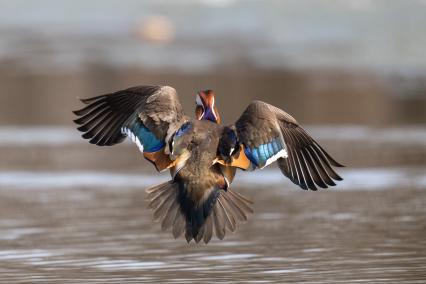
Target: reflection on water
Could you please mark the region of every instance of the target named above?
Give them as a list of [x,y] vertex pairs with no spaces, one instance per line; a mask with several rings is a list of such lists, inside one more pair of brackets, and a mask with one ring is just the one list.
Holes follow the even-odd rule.
[[[244,177],[236,181],[236,189],[255,201],[255,214],[233,234],[228,234],[224,241],[213,240],[209,245],[186,244],[184,239],[174,240],[169,232],[161,232],[159,224],[153,223],[144,198],[143,185],[157,180],[142,181],[147,177],[104,175],[91,173],[95,182],[87,182],[87,177],[79,173],[69,174],[57,173],[49,177],[47,173],[41,173],[38,179],[53,179],[42,184],[34,175],[14,173],[8,181],[1,173],[0,198],[0,283],[48,283],[151,283],[156,281],[164,283],[210,283],[214,281],[221,283],[282,283],[287,282],[326,283],[354,282],[381,283],[424,283],[426,276],[426,186],[409,187],[408,180],[403,189],[388,183],[373,190],[346,190],[344,183],[338,188],[316,192],[297,190],[285,181],[281,187],[272,179],[276,172],[266,172],[271,181],[271,185],[244,183]],[[381,172],[348,170],[342,173],[348,179],[368,180]],[[396,173],[404,179],[420,179],[422,174],[416,170],[391,170],[387,172],[389,177]],[[367,183],[359,189],[368,189],[376,183]],[[61,179],[69,180],[67,186],[63,186]],[[72,187],[71,180],[77,184]]]

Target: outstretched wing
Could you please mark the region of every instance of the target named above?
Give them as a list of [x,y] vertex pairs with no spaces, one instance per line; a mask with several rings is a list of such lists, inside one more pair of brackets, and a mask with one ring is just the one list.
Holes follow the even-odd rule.
[[235,124],[235,127],[239,142],[242,146],[240,156],[246,156],[250,162],[249,169],[263,168],[278,160],[278,165],[284,175],[288,177],[291,181],[304,189],[316,190],[318,186],[324,188],[335,185],[334,180],[343,180],[335,171],[333,167],[342,167],[342,165],[335,161],[298,123],[294,118],[282,110],[266,103],[259,101],[254,101],[247,108]]
[[80,100],[88,106],[73,112],[80,117],[73,121],[79,125],[78,130],[85,133],[81,136],[86,139],[90,139],[89,142],[100,146],[109,146],[122,142],[128,135],[137,145],[146,158],[155,164],[158,170],[162,170],[169,167],[170,161],[164,151],[169,138],[179,127],[186,119],[174,88],[167,86],[138,86],[112,93]]

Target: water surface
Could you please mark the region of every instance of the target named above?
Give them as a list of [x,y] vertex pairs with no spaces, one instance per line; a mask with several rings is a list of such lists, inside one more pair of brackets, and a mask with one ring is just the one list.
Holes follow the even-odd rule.
[[[279,176],[273,171],[264,172],[272,180],[269,185],[243,181],[244,176],[235,182],[235,189],[255,201],[255,214],[233,234],[229,232],[224,241],[214,240],[208,244],[188,244],[182,239],[174,240],[169,232],[162,232],[158,223],[153,223],[144,198],[143,186],[131,185],[140,181],[134,176],[91,172],[93,179],[78,173],[34,173],[11,172],[7,181],[4,172],[0,176],[0,283],[212,283],[290,283],[294,282],[313,283],[424,283],[426,276],[426,195],[423,173],[412,169],[384,169],[380,171],[349,170],[341,174],[366,182],[357,189],[344,187],[314,192],[299,190],[286,181],[281,184],[273,181]],[[367,182],[377,175],[383,180],[396,174],[399,180],[407,179],[407,183],[394,186],[391,182]],[[146,185],[168,177],[162,176],[146,181]],[[417,181],[416,186],[409,186],[410,177]],[[41,183],[38,179],[53,181]]]
[[[324,127],[309,127],[309,131],[349,167],[338,170],[345,179],[336,187],[316,192],[302,190],[296,187],[273,166],[264,170],[238,174],[232,187],[254,201],[255,214],[234,233],[228,233],[223,241],[214,239],[208,245],[188,243],[182,238],[174,240],[169,232],[162,232],[159,224],[153,222],[145,200],[144,188],[168,180],[169,174],[157,174],[142,160],[136,147],[128,143],[115,147],[95,147],[82,140],[76,130],[67,128],[0,128],[0,283],[277,283],[426,283],[426,199],[425,134],[424,127],[377,129],[361,127]],[[358,160],[362,167],[357,168],[353,165]]]

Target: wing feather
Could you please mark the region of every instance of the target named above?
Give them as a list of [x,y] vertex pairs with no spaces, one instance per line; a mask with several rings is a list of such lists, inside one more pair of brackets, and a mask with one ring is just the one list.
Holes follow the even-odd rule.
[[266,103],[259,101],[255,101],[250,104],[237,121],[233,127],[237,135],[239,143],[243,146],[243,151],[252,164],[244,169],[251,169],[262,168],[277,160],[282,173],[294,183],[305,189],[317,190],[317,187],[325,188],[335,185],[335,181],[343,180],[332,167],[342,167],[342,165],[332,158],[298,123],[293,117],[282,110]]
[[80,117],[73,121],[80,125],[79,130],[85,133],[84,139],[96,138],[92,141],[99,146],[113,145],[122,141],[125,136],[120,129],[124,127],[131,127],[133,123],[139,122],[147,128],[160,140],[165,140],[170,128],[177,128],[183,120],[184,116],[182,108],[177,97],[177,93],[172,87],[164,86],[138,86],[113,93],[80,100],[88,106],[73,112]]
[[82,137],[89,140],[90,143],[102,146],[108,146],[120,143],[126,138],[127,134],[134,135],[138,139],[136,141],[143,145],[144,152],[156,151],[168,143],[168,140],[171,136],[187,119],[184,115],[183,110],[177,96],[176,90],[168,86],[138,86],[116,92],[81,100],[86,106],[79,110],[73,112],[79,117],[73,121],[78,125],[78,130],[83,132]]

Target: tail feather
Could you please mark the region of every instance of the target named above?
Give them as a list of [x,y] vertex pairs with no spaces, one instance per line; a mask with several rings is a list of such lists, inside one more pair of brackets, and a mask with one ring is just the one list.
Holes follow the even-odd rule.
[[242,195],[237,192],[229,190],[229,197],[236,206],[235,207],[236,209],[240,209],[245,216],[246,216],[253,213],[253,208],[252,210],[251,206],[253,203],[253,202],[249,200]]
[[153,217],[154,215],[154,221],[163,221],[166,214],[169,213],[170,209],[175,202],[175,198],[174,194],[170,193],[168,193],[167,197],[164,198],[164,199],[158,206],[154,211]]
[[148,209],[153,209],[158,208],[159,204],[166,198],[168,197],[169,193],[168,189],[171,183],[167,182],[154,187],[150,188],[146,191],[148,194],[147,198],[150,202],[148,206],[150,208]]
[[204,232],[206,227],[204,223],[204,226],[200,226],[202,227],[197,231],[197,233],[194,238],[194,241],[197,243],[199,243],[203,237],[204,236]]
[[225,218],[226,223],[225,224],[226,228],[227,228],[232,232],[234,232],[236,229],[236,222],[234,216],[230,213],[232,213],[230,208],[229,207],[229,206],[224,198],[219,198],[217,201],[218,205],[222,211]]
[[192,232],[191,232],[187,230],[185,232],[185,238],[188,243],[193,239],[193,237]]
[[215,206],[213,210],[213,220],[215,233],[217,237],[221,240],[224,238],[225,234],[225,221],[222,212],[218,206]]
[[171,229],[174,238],[180,237],[184,231],[187,242],[189,242],[193,239],[197,243],[202,240],[207,244],[214,235],[222,241],[227,231],[234,232],[237,228],[237,222],[242,222],[247,220],[247,216],[253,212],[251,205],[253,203],[238,193],[230,189],[224,190],[219,188],[215,188],[210,191],[210,195],[206,198],[202,204],[197,204],[191,200],[187,194],[184,186],[177,182],[170,181],[147,189],[149,206],[154,212],[154,220],[161,222],[162,231]]
[[209,216],[206,221],[205,226],[204,238],[203,239],[206,244],[210,241],[213,235],[213,225],[212,216]]
[[177,211],[179,210],[179,205],[177,202],[173,202],[170,206],[163,219],[161,223],[162,230],[167,230],[173,226],[177,214],[181,214]]
[[[247,217],[244,212],[240,207],[236,206],[229,206],[229,210],[231,213],[231,215],[233,215],[237,221],[246,221],[247,219]],[[228,203],[231,204],[235,203],[229,195],[231,194],[225,194],[223,195],[222,195],[224,200]]]
[[185,219],[184,215],[180,212],[180,209],[179,209],[176,216],[175,220],[174,220],[172,232],[175,239],[181,236],[184,230],[185,226]]

